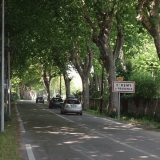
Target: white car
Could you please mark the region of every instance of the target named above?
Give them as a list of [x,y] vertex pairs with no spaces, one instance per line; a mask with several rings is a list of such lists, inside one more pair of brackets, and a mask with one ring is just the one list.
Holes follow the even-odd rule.
[[78,99],[74,98],[67,98],[64,102],[62,106],[61,107],[61,114],[72,113],[74,113],[82,115],[82,105]]

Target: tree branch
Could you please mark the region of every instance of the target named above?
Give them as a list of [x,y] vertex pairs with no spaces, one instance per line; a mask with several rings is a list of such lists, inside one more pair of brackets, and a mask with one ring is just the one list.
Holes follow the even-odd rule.
[[124,35],[122,29],[121,22],[120,24],[120,19],[118,13],[116,13],[117,27],[118,34],[117,32],[117,34],[116,45],[113,53],[115,57],[115,59],[119,56],[121,48],[122,48],[124,41]]

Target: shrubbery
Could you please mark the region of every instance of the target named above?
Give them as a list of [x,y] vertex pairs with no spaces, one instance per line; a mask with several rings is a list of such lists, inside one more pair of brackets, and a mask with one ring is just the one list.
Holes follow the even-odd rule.
[[148,71],[144,71],[142,72],[136,72],[131,75],[129,80],[131,81],[135,81],[135,92],[134,94],[130,94],[130,97],[148,98],[153,98],[157,96],[159,86],[156,78],[152,77],[151,73],[147,72]]

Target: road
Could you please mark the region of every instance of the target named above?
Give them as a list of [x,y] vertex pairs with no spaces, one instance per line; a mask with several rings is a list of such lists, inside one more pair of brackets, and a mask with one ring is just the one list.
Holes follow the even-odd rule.
[[155,160],[160,159],[160,133],[157,132],[147,131],[128,125],[112,121],[105,118],[97,117],[83,113],[82,116],[73,114],[61,115],[59,109],[48,109],[48,105],[44,104],[36,104],[35,101],[21,101],[16,103],[16,108],[21,130],[20,140],[22,152],[22,157],[26,160]]

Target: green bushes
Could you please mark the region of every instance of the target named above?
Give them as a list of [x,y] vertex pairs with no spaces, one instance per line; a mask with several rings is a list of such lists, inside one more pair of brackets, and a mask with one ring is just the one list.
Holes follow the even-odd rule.
[[137,72],[133,73],[130,77],[130,81],[135,81],[135,93],[130,95],[132,96],[131,97],[148,98],[153,98],[157,96],[158,92],[158,87],[159,89],[158,83],[156,78],[152,77],[152,76],[149,72],[145,71],[141,72]]
[[11,100],[12,102],[18,100],[19,98],[18,94],[16,92],[12,92],[11,95]]

